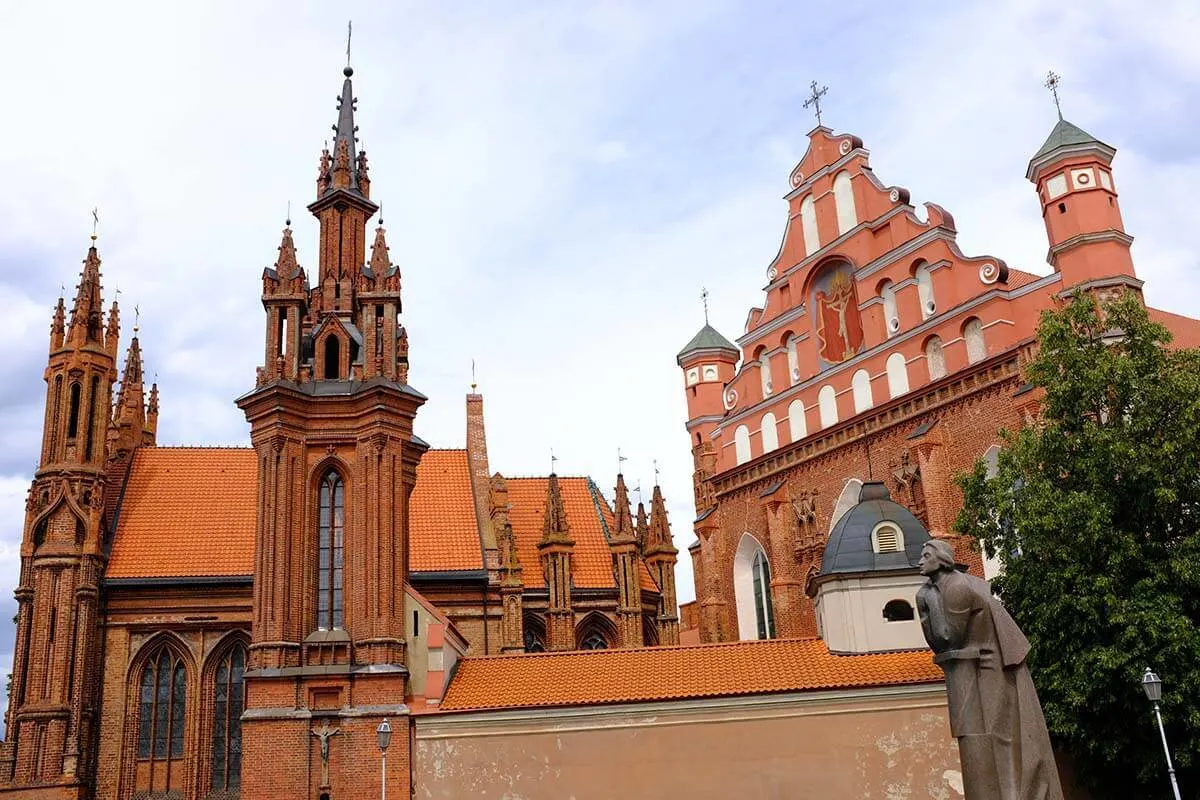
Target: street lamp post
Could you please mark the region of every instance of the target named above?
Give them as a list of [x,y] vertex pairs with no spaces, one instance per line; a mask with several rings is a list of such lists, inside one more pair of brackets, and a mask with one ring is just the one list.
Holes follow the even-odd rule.
[[1162,681],[1148,666],[1143,674],[1142,685],[1148,699],[1152,704],[1159,728],[1175,800],[1181,800],[1181,796],[1169,750],[1164,728],[1159,708],[1159,702],[1161,698]]
[[376,729],[378,746],[381,753],[381,787],[380,800],[386,800],[386,753],[391,740],[392,730],[388,721],[385,717]]

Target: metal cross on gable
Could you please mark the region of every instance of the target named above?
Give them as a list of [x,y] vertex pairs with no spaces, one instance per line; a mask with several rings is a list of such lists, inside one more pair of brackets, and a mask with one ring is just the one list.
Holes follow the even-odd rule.
[[826,94],[828,90],[828,86],[823,86],[819,89],[815,80],[811,82],[810,89],[812,93],[810,97],[802,104],[805,109],[813,106],[818,125],[822,125],[821,117],[820,98]]

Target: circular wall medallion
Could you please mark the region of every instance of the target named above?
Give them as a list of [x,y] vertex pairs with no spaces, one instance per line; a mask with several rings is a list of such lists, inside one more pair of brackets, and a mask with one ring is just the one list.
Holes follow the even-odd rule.
[[1078,174],[1076,180],[1081,185],[1086,185],[1090,183],[1090,175],[1085,172]]
[[1000,271],[998,267],[995,263],[988,262],[980,266],[979,271],[979,279],[985,284],[992,284],[996,283],[1000,276]]
[[843,155],[847,154],[851,148],[851,143],[848,139],[842,141],[839,147],[839,152]]

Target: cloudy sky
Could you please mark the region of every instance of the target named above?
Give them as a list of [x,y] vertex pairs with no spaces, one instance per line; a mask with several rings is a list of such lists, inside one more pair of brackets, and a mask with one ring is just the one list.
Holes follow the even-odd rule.
[[0,363],[0,653],[0,671],[8,670],[24,496],[39,449],[48,323],[61,283],[72,292],[98,205],[106,300],[120,286],[126,333],[138,303],[147,371],[162,389],[161,444],[246,444],[247,426],[232,400],[252,387],[262,338],[261,269],[273,262],[290,200],[301,265],[314,268],[315,223],[302,209],[313,197],[318,154],[335,118],[348,17],[353,19],[359,134],[371,157],[374,198],[384,203],[392,257],[402,267],[413,384],[431,398],[418,417],[418,434],[438,447],[461,447],[472,358],[485,397],[492,468],[510,475],[545,474],[553,447],[561,474],[591,474],[610,496],[619,445],[632,483],[652,484],[657,458],[680,552],[679,599],[694,597],[686,547],[693,539],[690,464],[683,395],[674,355],[702,323],[700,287],[710,289],[713,324],[733,339],[761,291],[783,229],[788,176],[815,121],[802,106],[812,79],[827,85],[825,123],[863,138],[882,183],[909,187],[915,204],[934,200],[954,213],[966,253],[999,255],[1014,267],[1046,273],[1044,231],[1025,167],[1056,119],[1042,82],[1047,68],[1061,72],[1065,116],[1118,149],[1116,181],[1148,302],[1179,313],[1200,314],[1194,194],[1199,182],[1200,8],[1191,0],[1159,0],[1148,14],[1140,3],[906,3],[685,1],[572,3],[0,3],[0,97],[7,110],[0,131],[0,305],[6,316],[8,354]]

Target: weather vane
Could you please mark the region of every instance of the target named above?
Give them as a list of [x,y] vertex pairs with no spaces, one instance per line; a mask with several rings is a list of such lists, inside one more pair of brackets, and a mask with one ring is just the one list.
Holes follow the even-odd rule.
[[551,472],[551,474],[555,474],[555,464],[558,459],[554,454],[553,448],[550,448]]
[[135,320],[133,329],[135,334],[139,331],[140,323],[140,310],[139,305],[135,305],[134,309],[135,313]]
[[622,452],[620,447],[617,448],[618,470],[618,475],[622,474],[623,470],[622,463],[628,459],[622,455]]
[[1054,101],[1060,120],[1064,117],[1061,110],[1060,102],[1057,90],[1061,81],[1061,76],[1056,73],[1053,70],[1049,70],[1044,84],[1045,88],[1049,89],[1052,93]]
[[93,230],[91,236],[92,242],[96,241],[97,237],[97,232],[99,219],[98,214],[98,207],[94,207],[92,212],[93,220]]
[[709,314],[708,303],[709,291],[704,287],[702,287],[701,297],[703,305],[706,326],[709,324]]
[[827,93],[828,86],[822,86],[819,90],[815,80],[811,82],[811,97],[802,104],[805,109],[813,106],[819,127],[822,123],[821,118],[820,98]]
[[655,479],[655,485],[657,486],[659,482],[659,476],[660,472],[657,463],[656,458],[653,462],[653,467]]
[[471,359],[471,388],[472,392],[475,392],[477,386],[476,377],[476,368],[475,359]]
[[347,45],[346,49],[347,67],[350,67],[351,61],[351,49],[352,27],[352,20],[348,20]]

